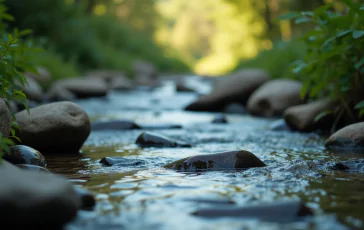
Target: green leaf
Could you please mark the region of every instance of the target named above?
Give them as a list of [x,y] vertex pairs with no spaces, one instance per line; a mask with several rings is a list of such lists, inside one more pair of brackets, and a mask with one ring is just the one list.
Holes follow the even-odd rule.
[[23,105],[28,113],[29,115],[30,113],[30,111],[28,107],[24,102]]
[[364,57],[360,57],[362,58],[357,62],[354,64],[354,68],[358,70],[359,68],[360,70],[360,66],[361,68],[364,64]]
[[364,30],[357,30],[353,31],[353,38],[356,39],[360,38],[360,37],[364,36]]
[[299,17],[301,18],[297,18],[295,21],[295,24],[300,24],[308,22],[313,21],[311,18],[305,17]]
[[363,109],[364,107],[364,100],[361,101],[357,104],[356,105],[354,108],[357,109]]
[[364,108],[360,109],[359,117],[360,116],[361,118],[364,114]]
[[296,12],[289,12],[285,14],[280,16],[279,19],[280,20],[290,20],[301,16],[302,15]]
[[314,118],[314,122],[316,122],[325,117],[328,115],[333,113],[333,111],[327,110],[328,111],[324,111],[320,113]]
[[314,16],[318,17],[319,16],[326,12],[331,6],[332,8],[332,3],[328,4],[327,4],[317,8],[314,10]]
[[311,84],[311,80],[310,82],[309,80],[305,82],[301,90],[300,94],[300,98],[303,99],[305,98],[308,91],[308,87],[309,88]]

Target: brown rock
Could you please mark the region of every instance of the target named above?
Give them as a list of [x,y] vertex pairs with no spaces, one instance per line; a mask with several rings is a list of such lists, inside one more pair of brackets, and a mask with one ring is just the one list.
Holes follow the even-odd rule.
[[227,152],[205,155],[199,155],[186,158],[173,162],[164,166],[166,168],[185,171],[215,170],[241,169],[245,169],[255,167],[262,167],[267,165],[260,160],[260,159],[253,154],[244,150],[239,151],[235,151]]
[[300,98],[300,94],[302,86],[300,82],[294,80],[288,79],[279,79],[275,80],[272,80],[264,84],[257,89],[250,97],[248,101],[247,107],[249,112],[254,115],[267,117],[278,116],[282,115],[285,109],[291,106],[297,105],[303,103]]
[[0,132],[3,137],[8,137],[11,127],[11,121],[12,121],[10,112],[9,111],[8,107],[5,102],[5,101],[0,98]]
[[56,102],[36,107],[30,110],[30,115],[26,111],[22,111],[16,114],[16,118],[22,132],[17,133],[23,144],[29,146],[38,150],[44,154],[48,153],[65,152],[69,153],[78,152],[90,133],[90,122],[86,113],[77,104],[70,102]]
[[334,100],[327,98],[329,99],[324,99],[316,101],[301,105],[292,106],[285,110],[284,114],[284,118],[287,124],[292,128],[300,131],[307,132],[313,131],[319,129],[325,129],[330,128],[333,121],[333,116],[327,115],[329,116],[324,117],[316,122],[315,121],[316,116],[325,111],[330,111],[334,110],[337,104]]
[[333,134],[325,141],[325,147],[329,148],[330,149],[336,149],[359,150],[363,150],[364,148],[364,122],[358,122],[360,123],[355,123],[344,127]]
[[185,108],[185,110],[196,111],[209,111],[214,112],[223,110],[226,105],[233,103],[237,103],[245,105],[249,97],[258,87],[264,83],[269,80],[269,76],[265,71],[258,69],[243,69],[232,74],[217,81],[215,86],[213,90],[210,94],[202,96],[192,103]]

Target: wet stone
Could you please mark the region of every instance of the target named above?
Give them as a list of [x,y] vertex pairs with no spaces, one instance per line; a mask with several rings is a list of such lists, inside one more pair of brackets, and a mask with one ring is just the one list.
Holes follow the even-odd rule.
[[358,122],[360,123],[355,123],[344,127],[332,134],[325,142],[325,147],[329,149],[338,150],[360,151],[364,151],[364,122]]
[[340,162],[338,162],[331,166],[329,168],[333,170],[337,170],[342,171],[354,173],[363,173],[364,171],[364,159],[354,159],[356,160],[351,160]]
[[112,121],[100,121],[92,122],[91,125],[91,129],[92,131],[105,130],[123,130],[140,129],[140,127],[132,121],[128,120],[116,120]]
[[219,124],[223,124],[228,123],[228,121],[225,115],[221,114],[220,114],[216,116],[215,116],[212,121],[212,123]]
[[144,165],[144,161],[142,160],[131,159],[120,157],[105,157],[100,160],[100,163],[106,166],[125,166],[123,167],[137,166]]
[[21,164],[34,165],[44,167],[46,167],[47,164],[45,159],[43,155],[38,151],[30,147],[23,145],[17,145],[9,147],[10,151],[11,152],[3,154],[3,159],[4,159],[13,164]]
[[274,121],[269,125],[269,129],[273,131],[287,131],[291,130],[289,126],[287,124],[284,119],[279,119],[275,121]]
[[230,217],[235,217],[242,218],[240,217],[259,219],[265,221],[281,223],[285,223],[297,221],[302,217],[307,216],[312,216],[313,212],[302,202],[298,200],[297,201],[293,200],[294,201],[283,201],[265,204],[254,205],[246,207],[233,207],[211,208],[201,209],[194,212],[191,214],[194,215],[199,216],[207,218]]
[[140,134],[135,143],[141,147],[160,147],[160,148],[164,147],[168,148],[181,147],[191,147],[191,145],[187,143],[167,137],[166,136],[151,132],[142,132],[144,133]]
[[153,130],[164,129],[181,129],[183,128],[182,125],[178,124],[168,124],[162,123],[164,124],[139,124],[140,128],[143,129],[149,129]]
[[25,164],[16,164],[16,166],[22,169],[33,171],[41,172],[52,173],[49,170],[43,167],[35,165]]
[[74,186],[74,189],[76,193],[80,198],[81,202],[81,209],[85,210],[89,210],[93,209],[96,203],[96,200],[93,194],[89,191],[78,186]]
[[253,154],[244,150],[239,151],[233,151],[213,154],[207,155],[199,155],[186,158],[170,163],[164,166],[166,168],[172,169],[180,171],[197,171],[206,170],[204,171],[213,170],[219,170],[246,169],[254,167],[263,167],[267,165],[260,160],[260,159]]

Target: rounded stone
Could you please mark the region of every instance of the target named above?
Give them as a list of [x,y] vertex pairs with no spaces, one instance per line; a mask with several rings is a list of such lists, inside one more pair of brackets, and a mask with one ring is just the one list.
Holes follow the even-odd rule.
[[33,165],[37,166],[46,167],[47,164],[45,159],[43,155],[38,151],[28,146],[22,145],[14,145],[16,146],[11,146],[9,149],[9,153],[5,153],[2,158],[13,164],[20,164]]
[[168,148],[179,147],[191,147],[191,145],[183,142],[181,141],[175,140],[166,136],[151,132],[142,132],[144,133],[140,134],[135,143],[141,147],[160,147],[160,148],[164,147]]
[[332,134],[325,142],[325,147],[329,148],[330,149],[337,149],[358,150],[363,150],[364,148],[364,122],[358,122],[360,123],[355,123],[344,127]]

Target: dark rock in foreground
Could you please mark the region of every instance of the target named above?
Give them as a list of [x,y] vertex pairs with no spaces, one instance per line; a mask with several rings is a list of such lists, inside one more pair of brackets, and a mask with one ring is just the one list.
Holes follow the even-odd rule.
[[325,146],[329,149],[333,149],[354,150],[364,150],[364,122],[358,122],[360,123],[355,123],[344,127],[333,134],[325,141]]
[[179,147],[191,147],[191,145],[183,142],[181,141],[175,140],[171,138],[158,134],[150,132],[144,132],[136,139],[136,144],[140,146],[141,147],[160,147],[160,148],[164,147],[168,148]]
[[11,226],[11,229],[29,229],[33,227],[37,229],[59,229],[75,217],[80,207],[81,203],[79,197],[75,192],[72,184],[62,177],[41,172],[23,170],[3,160],[0,165],[0,220],[2,226]]
[[22,145],[14,145],[16,146],[11,146],[9,149],[9,153],[5,153],[2,158],[13,164],[25,164],[46,167],[47,164],[45,159],[43,155],[38,151],[30,147]]
[[335,163],[334,165],[330,166],[330,169],[334,170],[338,170],[353,173],[363,173],[364,171],[364,159],[351,159],[353,160],[349,160],[341,162]]
[[141,160],[127,159],[129,158],[119,157],[105,157],[100,160],[100,163],[106,166],[122,166],[126,167],[143,165],[144,163],[145,162]]
[[164,166],[166,168],[182,171],[220,170],[242,169],[246,169],[254,167],[263,167],[267,165],[260,160],[260,159],[253,154],[244,150],[239,151],[235,151],[219,153],[207,155],[199,155],[186,158],[170,163]]
[[265,221],[283,223],[298,221],[300,217],[308,216],[312,216],[313,212],[300,201],[282,201],[269,204],[264,204],[245,207],[232,207],[200,209],[191,214],[195,215],[208,218],[229,217],[249,218],[258,219]]
[[91,125],[91,129],[92,131],[111,130],[123,130],[140,129],[140,127],[132,121],[126,120],[116,120],[112,121],[100,121],[92,122]]

